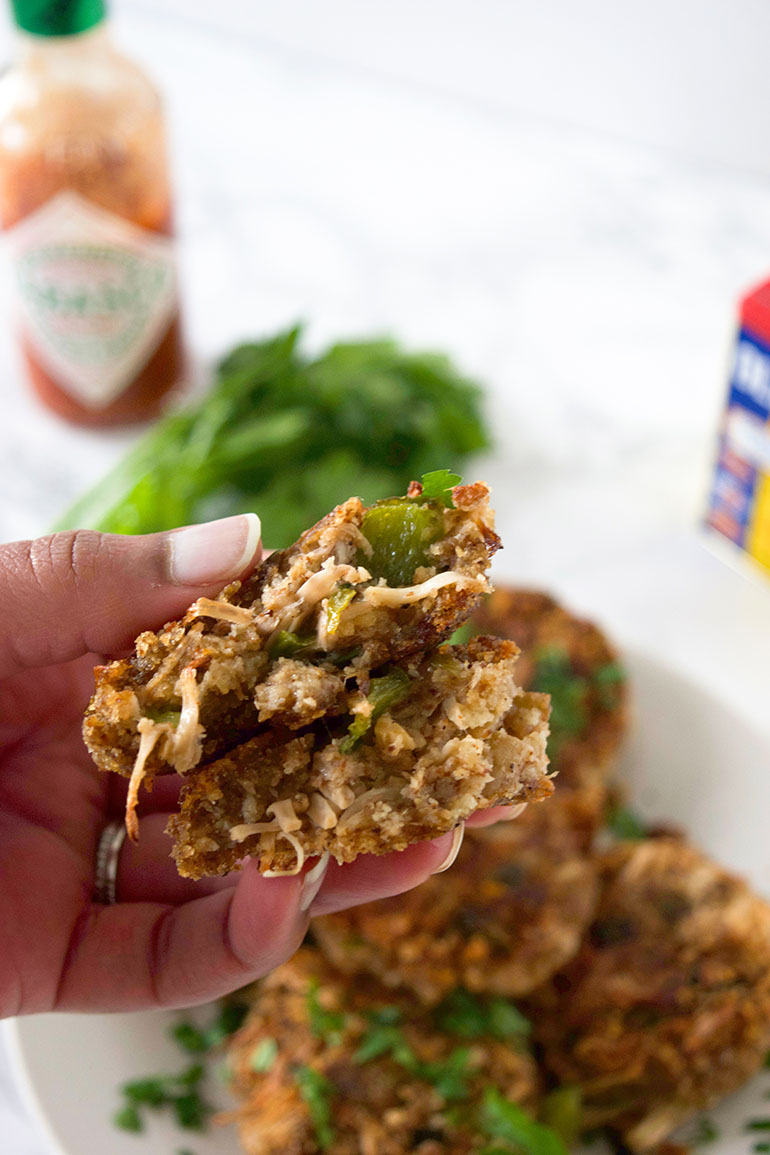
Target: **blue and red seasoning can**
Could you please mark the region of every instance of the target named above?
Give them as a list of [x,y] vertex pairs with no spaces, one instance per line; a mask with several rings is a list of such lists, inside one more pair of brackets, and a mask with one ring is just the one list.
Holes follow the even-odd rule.
[[743,554],[770,574],[770,280],[748,293],[741,302],[739,327],[736,339],[727,398],[719,433],[718,451],[706,520],[708,527],[738,548]]

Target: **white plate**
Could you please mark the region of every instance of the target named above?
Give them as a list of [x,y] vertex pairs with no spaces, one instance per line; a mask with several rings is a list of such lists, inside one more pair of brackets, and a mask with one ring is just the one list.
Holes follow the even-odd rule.
[[[636,725],[623,762],[623,776],[629,781],[634,804],[646,818],[671,821],[686,827],[695,841],[722,863],[745,874],[761,892],[770,896],[770,840],[766,837],[770,807],[770,746],[752,727],[702,689],[646,656],[626,655],[636,702]],[[202,1136],[180,1131],[167,1119],[154,1116],[142,1136],[119,1132],[109,1121],[119,1102],[117,1087],[127,1079],[182,1069],[185,1060],[167,1034],[168,1026],[180,1017],[163,1011],[126,1015],[45,1015],[21,1019],[7,1024],[7,1038],[22,1093],[33,1114],[39,1118],[56,1155],[84,1155],[99,1151],[115,1155],[171,1155],[184,1147],[198,1155],[237,1155],[239,1149],[234,1131],[214,1129]],[[709,1114],[719,1127],[720,1139],[707,1147],[708,1155],[748,1155],[752,1144],[742,1125],[751,1116],[768,1114],[769,1070]],[[211,1085],[210,1097],[227,1107],[225,1089]]]

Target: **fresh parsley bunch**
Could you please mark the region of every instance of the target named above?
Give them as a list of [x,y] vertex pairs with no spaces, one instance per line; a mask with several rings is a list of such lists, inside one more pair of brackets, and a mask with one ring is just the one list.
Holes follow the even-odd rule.
[[218,365],[212,390],[202,399],[160,421],[99,484],[71,507],[56,528],[82,527],[121,533],[147,533],[249,510],[258,512],[264,524],[266,545],[283,548],[342,500],[355,493],[368,504],[386,495],[403,493],[409,481],[447,461],[458,467],[468,455],[489,447],[489,438],[481,413],[479,387],[463,378],[444,355],[406,352],[390,339],[336,344],[315,359],[300,351],[300,325],[269,339],[239,346]]

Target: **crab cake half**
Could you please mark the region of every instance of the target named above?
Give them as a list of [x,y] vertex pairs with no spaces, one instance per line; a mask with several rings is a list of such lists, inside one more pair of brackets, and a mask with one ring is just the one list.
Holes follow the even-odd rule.
[[184,781],[178,812],[167,827],[174,840],[173,854],[181,874],[194,878],[231,871],[245,855],[258,856],[262,872],[297,874],[306,858],[329,852],[342,863],[364,852],[383,854],[447,832],[475,811],[506,802],[528,801],[549,796],[553,788],[547,773],[548,696],[521,692],[514,680],[515,644],[499,639],[475,638],[465,647],[446,647],[387,667],[349,695],[345,715],[336,722],[336,735],[329,720],[301,735],[271,733],[254,738],[211,765],[199,769]]
[[526,1048],[526,1023],[512,1006],[465,1000],[438,1016],[427,1012],[411,999],[383,990],[370,980],[352,985],[334,973],[314,949],[306,947],[263,982],[250,1014],[229,1047],[228,1060],[233,1092],[241,1102],[235,1114],[242,1149],[249,1155],[346,1155],[469,1155],[500,1135],[501,1118],[511,1118],[536,1131],[544,1131],[525,1114],[536,1106],[539,1090],[537,1068]]
[[581,1087],[586,1126],[610,1125],[634,1151],[651,1150],[689,1116],[738,1088],[761,1066],[770,1046],[770,907],[739,880],[683,841],[664,838],[617,845],[600,858],[601,895],[596,918],[577,958],[533,1001],[535,1030],[548,1068],[562,1083]]
[[602,822],[606,806],[608,782],[627,728],[629,710],[627,681],[616,651],[604,633],[595,624],[575,617],[544,592],[499,587],[475,610],[471,625],[482,633],[513,639],[522,651],[516,677],[524,688],[550,693],[552,703],[551,728],[548,753],[555,774],[556,794],[548,808],[537,809],[524,815],[520,826],[544,825],[543,837],[551,841],[561,831],[567,838],[572,829],[586,852]]
[[327,956],[345,973],[372,973],[388,987],[408,987],[425,1003],[435,1003],[459,983],[471,991],[518,997],[530,993],[575,955],[593,914],[597,895],[596,868],[589,858],[555,844],[547,847],[538,839],[523,839],[514,822],[479,830],[468,829],[453,871],[433,877],[411,892],[316,919],[314,925],[315,936]]
[[468,616],[488,587],[486,573],[499,541],[494,531],[487,487],[481,483],[442,489],[438,475],[426,475],[427,490],[413,482],[406,497],[386,500],[366,510],[358,498],[349,499],[301,537],[295,545],[266,559],[245,583],[231,583],[216,599],[198,598],[181,621],[169,623],[158,633],[141,633],[132,656],[96,669],[96,691],[85,715],[84,734],[86,744],[99,768],[138,778],[172,770],[184,773],[221,755],[269,723],[297,729],[344,708],[345,680],[438,644]]

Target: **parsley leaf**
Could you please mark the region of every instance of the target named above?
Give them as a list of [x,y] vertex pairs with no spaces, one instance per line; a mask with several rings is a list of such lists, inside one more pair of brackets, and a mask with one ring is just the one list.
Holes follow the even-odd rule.
[[490,1139],[498,1139],[509,1145],[519,1155],[567,1155],[567,1149],[559,1135],[549,1127],[535,1121],[517,1104],[507,1099],[495,1088],[489,1086],[485,1091],[480,1118],[481,1131]]
[[309,1024],[311,1032],[317,1037],[332,1045],[337,1045],[341,1038],[341,1033],[344,1027],[345,1017],[342,1012],[326,1010],[321,1004],[319,994],[319,982],[314,977],[309,984],[306,996],[306,1004]]
[[337,1092],[331,1082],[323,1075],[311,1067],[303,1064],[294,1068],[294,1076],[300,1095],[308,1107],[315,1131],[317,1143],[322,1150],[330,1146],[334,1138],[334,1129],[332,1125],[331,1098]]
[[607,829],[617,838],[621,840],[644,840],[647,836],[646,826],[642,820],[630,807],[618,805],[608,812],[605,822]]
[[148,533],[256,508],[261,514],[267,543],[277,548],[288,545],[334,506],[356,492],[368,505],[385,495],[403,493],[410,482],[442,459],[460,462],[489,445],[489,436],[481,411],[479,387],[462,377],[446,357],[429,353],[410,353],[388,339],[335,344],[315,359],[302,352],[300,325],[265,340],[241,345],[217,365],[211,392],[158,422],[111,471],[63,516],[57,528],[84,527],[122,533]]
[[524,1038],[531,1033],[531,1024],[509,1000],[495,997],[483,998],[472,994],[462,988],[458,988],[447,996],[435,1009],[434,1016],[437,1026],[445,1032],[469,1039],[488,1035],[501,1040]]
[[252,1053],[249,1061],[249,1065],[252,1070],[257,1073],[266,1073],[271,1069],[277,1057],[279,1048],[276,1040],[271,1037],[265,1037],[257,1044]]
[[461,476],[446,469],[442,469],[423,474],[421,481],[423,487],[422,492],[416,500],[421,501],[430,501],[441,504],[450,509],[454,508],[452,496],[452,490],[463,481]]

